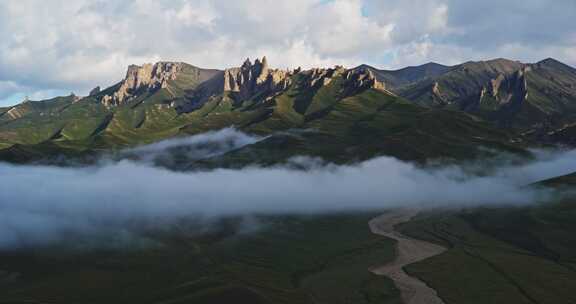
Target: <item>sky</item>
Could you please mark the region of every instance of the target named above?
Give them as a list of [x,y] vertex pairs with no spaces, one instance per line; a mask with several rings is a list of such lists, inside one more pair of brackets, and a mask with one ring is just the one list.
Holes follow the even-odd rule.
[[344,66],[351,67],[364,63],[378,67],[391,69],[433,61],[445,64],[502,57],[530,62],[552,57],[576,67],[576,0],[493,0],[473,1],[451,0],[147,0],[106,1],[102,0],[0,0],[0,107],[22,102],[26,95],[35,100],[70,94],[84,95],[95,86],[106,87],[122,79],[128,65],[164,60],[183,61],[200,67],[223,68],[240,65],[246,58],[267,56],[271,65],[280,68]]

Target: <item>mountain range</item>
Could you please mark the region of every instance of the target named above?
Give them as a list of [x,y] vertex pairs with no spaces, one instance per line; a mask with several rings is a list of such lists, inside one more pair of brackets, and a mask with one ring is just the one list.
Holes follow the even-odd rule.
[[[414,172],[414,164],[445,165],[451,160],[481,159],[469,170],[491,171],[492,162],[481,157],[498,156],[495,165],[509,172],[510,155],[531,157],[530,148],[576,144],[576,69],[550,58],[533,64],[501,59],[447,66],[434,63],[394,70],[382,70],[369,66],[284,70],[270,68],[266,57],[224,70],[199,68],[179,61],[129,66],[124,79],[109,88],[93,88],[87,96],[64,96],[0,108],[0,162],[81,165],[100,161],[104,157],[137,159],[135,146],[232,127],[250,134],[254,141],[226,152],[199,159],[177,151],[180,146],[159,145],[169,161],[153,160],[158,165],[175,170],[240,167],[251,164],[273,165],[299,155],[318,157],[333,163],[346,164],[386,155],[410,162],[408,172]],[[231,216],[211,220],[209,225],[180,211],[174,225],[157,213],[147,223],[135,217],[123,228],[96,216],[80,217],[50,197],[59,190],[41,184],[37,196],[10,188],[21,180],[28,191],[35,175],[65,185],[62,196],[81,206],[73,193],[91,197],[66,181],[87,178],[93,172],[78,174],[49,174],[77,170],[44,167],[4,165],[6,178],[3,183],[13,202],[3,201],[4,216],[5,227],[15,231],[15,242],[22,240],[23,247],[0,250],[0,303],[365,303],[402,303],[406,287],[399,288],[390,277],[377,275],[377,265],[391,265],[397,260],[415,262],[399,255],[418,248],[398,249],[398,241],[372,233],[366,224],[382,213],[378,210],[322,214]],[[576,275],[576,205],[572,189],[576,184],[576,173],[521,187],[521,193],[542,193],[547,202],[442,209],[428,208],[404,221],[391,226],[394,234],[445,248],[444,253],[402,267],[402,271],[433,291],[443,303],[566,303],[575,301]],[[107,192],[88,178],[85,182],[95,189],[106,215],[138,205],[122,205],[122,200],[133,201],[148,209],[144,195],[123,186],[120,194]],[[26,245],[27,224],[50,238],[43,225],[60,219],[81,225],[63,225],[64,241],[37,247]],[[244,170],[217,170],[176,174],[174,186],[189,189],[184,200],[210,210],[211,196],[196,202],[194,194],[206,172],[248,172]],[[158,205],[171,206],[169,191],[154,177],[174,172],[157,170],[133,172],[154,172],[132,182],[160,193]],[[420,187],[405,187],[383,174],[374,178],[388,191],[420,192]],[[91,220],[103,229],[104,236],[82,237]],[[259,178],[248,191],[267,191],[261,181],[269,176],[256,169]],[[107,172],[103,184],[125,183],[112,175],[133,165]],[[323,197],[289,182],[290,191],[304,193],[319,201]],[[343,190],[350,193],[345,199],[362,201],[362,195],[347,183]],[[218,179],[211,192],[239,191]],[[475,201],[477,190],[468,193],[465,176],[461,191]],[[573,171],[570,163],[552,161],[550,165]],[[318,193],[333,191],[319,177]],[[459,182],[463,177],[446,165],[450,177]],[[291,192],[269,190],[297,201]],[[454,191],[448,186],[433,188],[440,193]],[[197,148],[211,151],[210,143],[199,143]],[[298,166],[296,160],[272,170]],[[234,205],[251,204],[240,195]],[[375,197],[386,208],[385,197]],[[41,208],[34,209],[34,199],[40,201]],[[394,171],[396,166],[386,166],[383,171]],[[424,197],[434,206],[434,197]],[[546,171],[543,165],[531,169]],[[419,185],[427,183],[416,176]]]
[[[97,87],[84,97],[73,95],[38,101],[26,101],[11,107],[0,108],[0,159],[17,162],[45,159],[56,154],[81,157],[178,136],[189,135],[232,126],[244,131],[260,135],[278,134],[250,147],[236,151],[227,156],[237,160],[255,154],[262,163],[305,153],[338,162],[367,159],[376,155],[389,155],[408,160],[423,160],[436,157],[465,158],[492,151],[521,152],[527,146],[554,143],[573,144],[576,125],[576,69],[553,59],[528,64],[505,59],[471,62],[450,66],[432,63],[395,70],[381,70],[364,64],[349,70],[343,67],[285,70],[270,68],[265,57],[252,63],[248,58],[241,66],[223,70],[199,68],[183,62],[164,62],[129,66],[123,80],[103,90]],[[286,132],[296,129],[308,130],[297,135]]]

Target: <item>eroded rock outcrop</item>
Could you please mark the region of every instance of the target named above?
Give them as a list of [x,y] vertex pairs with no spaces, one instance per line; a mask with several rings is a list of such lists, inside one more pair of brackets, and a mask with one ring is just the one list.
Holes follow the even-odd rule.
[[527,96],[527,84],[526,73],[528,73],[531,68],[527,67],[507,75],[503,74],[498,75],[496,78],[491,80],[489,88],[483,88],[484,94],[480,94],[483,99],[487,94],[499,103],[497,104],[504,106],[504,105],[519,104],[526,100]]
[[176,79],[183,66],[183,63],[165,62],[160,62],[153,64],[149,63],[141,66],[131,65],[128,68],[125,79],[120,84],[120,86],[116,92],[110,95],[105,95],[102,99],[103,104],[109,107],[122,104],[138,93],[145,91],[154,91],[167,86],[167,81]]
[[515,72],[506,74],[502,73],[489,81],[481,89],[478,95],[477,101],[466,104],[461,104],[461,109],[465,111],[474,111],[479,109],[494,111],[489,118],[496,121],[502,126],[510,126],[514,118],[521,110],[523,105],[527,102],[528,94],[528,87],[526,75],[530,70],[530,67],[523,67]]
[[5,113],[11,119],[17,119],[23,117],[26,113],[19,108],[20,107],[14,106],[16,107],[13,107]]
[[352,80],[355,87],[361,89],[374,89],[387,91],[384,83],[377,80],[375,76],[371,70],[366,69],[359,72],[351,70],[346,73],[346,79]]
[[307,84],[308,87],[316,87],[325,86],[331,83],[333,79],[346,73],[346,69],[340,66],[335,66],[337,67],[327,69],[317,68],[312,69],[308,71],[304,72],[308,77]]
[[319,68],[315,68],[307,71],[301,72],[307,76],[307,87],[319,89],[320,87],[329,85],[337,78],[342,77],[343,82],[342,85],[344,90],[343,95],[350,94],[368,89],[375,89],[385,91],[391,94],[391,92],[387,91],[384,83],[378,81],[372,71],[368,69],[360,69],[348,70],[341,66],[336,66],[333,68],[323,69]]
[[240,68],[232,68],[224,70],[224,82],[223,91],[228,92],[235,92],[238,99],[246,100],[257,94],[264,93],[273,93],[287,89],[291,82],[290,76],[293,74],[290,72],[277,69],[269,69],[266,57],[263,57],[262,60],[258,59],[252,64],[248,58]]
[[449,103],[441,90],[440,84],[438,82],[434,82],[433,86],[432,87],[432,96],[434,100],[434,102],[438,105],[445,105]]

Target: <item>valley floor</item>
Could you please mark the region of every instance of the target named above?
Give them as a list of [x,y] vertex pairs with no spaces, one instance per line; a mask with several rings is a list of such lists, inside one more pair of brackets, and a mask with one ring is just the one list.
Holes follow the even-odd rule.
[[440,254],[446,250],[444,247],[424,241],[414,239],[404,235],[395,229],[396,225],[410,221],[414,217],[418,214],[418,210],[410,209],[401,209],[388,212],[376,218],[372,219],[369,223],[370,230],[375,234],[384,236],[391,239],[396,240],[396,256],[395,260],[385,265],[373,268],[371,271],[376,274],[386,276],[393,280],[396,286],[401,292],[403,302],[406,304],[443,304],[442,299],[437,295],[436,291],[428,286],[422,281],[406,273],[403,268],[408,265]]
[[192,224],[184,222],[173,228],[141,234],[155,245],[134,249],[116,249],[70,250],[69,245],[14,251],[0,251],[0,292],[0,303],[97,304],[101,303],[196,304],[244,303],[257,304],[329,304],[401,304],[400,294],[391,280],[367,271],[371,266],[389,262],[394,259],[394,241],[372,233],[367,228],[367,222],[379,213],[331,215],[264,217],[257,219],[257,231],[238,233],[233,219],[220,222],[204,234],[198,235]]

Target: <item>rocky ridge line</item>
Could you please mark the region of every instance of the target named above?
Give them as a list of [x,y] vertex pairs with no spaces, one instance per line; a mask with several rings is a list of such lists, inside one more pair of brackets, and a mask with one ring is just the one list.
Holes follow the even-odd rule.
[[104,95],[101,102],[108,107],[123,104],[139,92],[146,90],[151,91],[167,87],[167,81],[176,79],[184,64],[183,63],[165,62],[159,62],[154,64],[148,63],[141,66],[135,65],[130,65],[128,68],[125,79],[121,82],[119,89],[111,95]]
[[[340,65],[333,68],[316,68],[304,71],[300,69],[290,70],[273,69],[268,66],[267,57],[251,62],[249,58],[239,67],[226,69],[218,76],[200,85],[193,91],[188,92],[189,96],[194,96],[188,104],[177,104],[179,111],[187,112],[198,108],[211,97],[228,92],[230,97],[237,101],[245,101],[256,97],[260,100],[270,100],[289,89],[293,83],[296,75],[301,75],[304,80],[304,87],[315,89],[328,85],[338,77],[342,77],[344,82],[342,96],[347,96],[368,89],[375,89],[385,91],[390,94],[395,95],[387,89],[383,82],[378,81],[373,72],[368,69],[346,69]],[[115,92],[104,95],[100,100],[108,108],[121,105],[144,92],[152,92],[164,88],[169,88],[168,81],[175,80],[180,76],[184,63],[159,62],[155,64],[148,63],[141,66],[133,65],[129,66],[126,76],[120,83]],[[98,87],[91,91],[89,96],[95,96],[101,93]],[[171,102],[161,106],[176,106]]]

